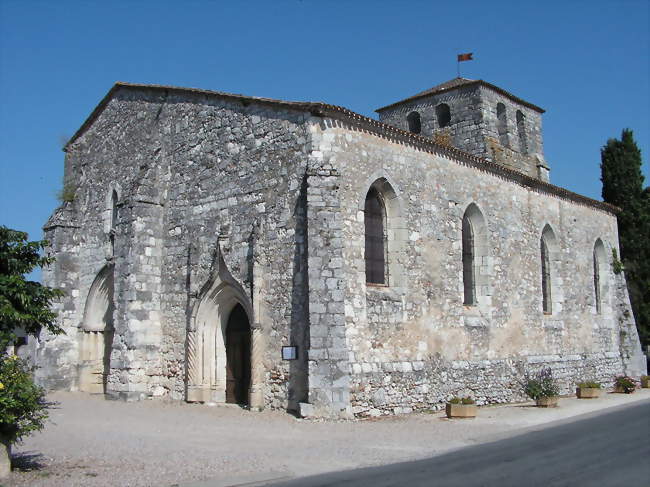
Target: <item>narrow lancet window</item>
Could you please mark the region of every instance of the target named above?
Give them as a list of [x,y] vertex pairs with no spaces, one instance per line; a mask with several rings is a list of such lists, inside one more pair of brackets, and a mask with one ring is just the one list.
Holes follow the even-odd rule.
[[602,241],[599,237],[595,243],[593,253],[593,280],[596,312],[600,314],[602,310],[603,297],[606,296],[607,288],[607,276],[605,273],[606,265],[605,248]]
[[463,274],[464,296],[464,305],[472,305],[476,304],[475,279],[475,260],[474,237],[474,233],[470,216],[466,213],[463,218],[462,223],[462,254]]
[[594,248],[593,257],[593,263],[594,275],[593,273],[594,286],[595,300],[597,314],[601,312],[601,303],[600,280],[600,275],[598,257],[595,249]]
[[542,304],[543,312],[549,314],[552,312],[551,291],[551,285],[550,262],[548,246],[543,235],[540,240],[541,263],[542,285]]
[[113,190],[111,196],[111,203],[110,226],[110,230],[109,235],[111,256],[115,256],[115,228],[117,224],[118,218],[118,207],[117,209],[118,195],[116,191],[117,190]]
[[365,223],[365,253],[366,275],[366,282],[372,284],[386,284],[386,256],[385,252],[386,248],[385,235],[385,208],[380,195],[375,188],[371,188],[368,192],[365,201],[364,221]]
[[111,230],[114,230],[117,223],[118,213],[117,205],[118,197],[117,193],[114,189],[112,192],[111,203],[111,221],[110,226]]

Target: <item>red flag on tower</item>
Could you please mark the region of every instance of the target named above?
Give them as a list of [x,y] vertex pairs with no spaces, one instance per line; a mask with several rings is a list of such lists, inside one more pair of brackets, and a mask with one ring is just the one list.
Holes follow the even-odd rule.
[[465,61],[473,60],[473,53],[469,52],[471,53],[468,53],[458,54],[457,58],[458,62]]

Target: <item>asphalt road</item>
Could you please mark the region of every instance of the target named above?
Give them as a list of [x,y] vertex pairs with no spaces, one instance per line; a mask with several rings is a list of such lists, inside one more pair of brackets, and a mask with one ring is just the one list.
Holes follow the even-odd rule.
[[465,448],[429,459],[300,478],[288,482],[272,483],[273,487],[316,487],[335,486],[339,487],[440,486],[448,487],[537,486],[592,486],[613,487],[650,486],[650,401],[641,404],[617,408],[610,412],[573,421],[567,421],[549,428],[528,432],[518,436],[490,443]]

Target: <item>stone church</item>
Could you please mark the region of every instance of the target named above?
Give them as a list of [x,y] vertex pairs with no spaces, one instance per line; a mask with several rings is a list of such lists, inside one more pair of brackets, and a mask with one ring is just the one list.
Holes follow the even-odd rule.
[[64,336],[41,336],[34,346],[39,382],[50,388],[85,391],[128,400],[158,398],[288,409],[309,417],[346,417],[405,413],[439,407],[452,395],[472,395],[479,405],[520,400],[523,373],[550,366],[566,393],[581,379],[609,382],[615,374],[640,375],[645,369],[623,275],[612,270],[612,255],[618,248],[616,208],[549,184],[549,165],[543,156],[542,109],[484,80],[457,78],[377,110],[379,121],[326,103],[291,102],[188,88],[116,83],[65,147],[65,199],[43,228],[57,262],[44,272],[44,282],[67,292],[57,308]]

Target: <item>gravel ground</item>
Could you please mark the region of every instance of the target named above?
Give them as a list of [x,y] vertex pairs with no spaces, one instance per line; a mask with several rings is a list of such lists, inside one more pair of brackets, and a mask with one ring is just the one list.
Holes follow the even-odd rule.
[[479,417],[467,420],[447,420],[442,412],[424,413],[370,420],[332,422],[300,420],[280,411],[250,412],[235,406],[211,406],[153,401],[130,403],[107,401],[100,396],[91,396],[79,393],[53,393],[49,398],[58,403],[45,430],[25,439],[24,443],[14,447],[14,471],[4,486],[147,486],[212,487],[241,484],[255,480],[287,478],[430,457],[450,450],[512,436],[531,428],[538,429],[556,421],[642,400],[650,400],[650,390],[645,389],[630,395],[607,393],[597,400],[561,399],[558,409],[541,409],[525,404],[479,408]]

